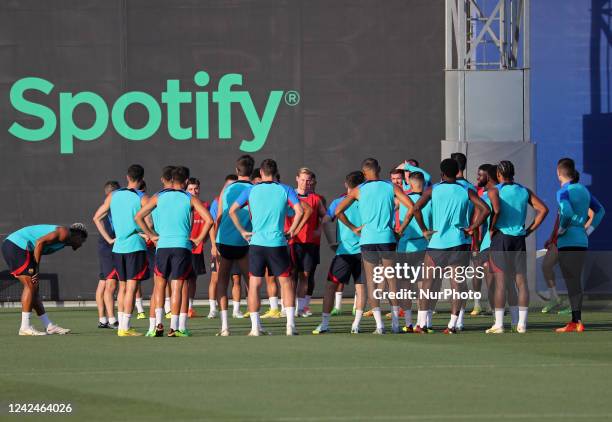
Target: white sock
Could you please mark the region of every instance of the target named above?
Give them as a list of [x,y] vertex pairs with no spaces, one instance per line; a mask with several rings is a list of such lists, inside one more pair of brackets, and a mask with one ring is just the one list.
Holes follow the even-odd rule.
[[259,312],[250,312],[251,326],[251,330],[254,331],[259,330],[260,325],[259,316]]
[[164,309],[165,313],[170,313],[171,311],[171,301],[170,297],[166,297],[164,303]]
[[449,322],[447,326],[450,329],[452,329],[456,327],[458,318],[458,315],[451,314]]
[[31,327],[31,312],[22,312],[21,327],[22,331]]
[[189,300],[189,308],[190,310],[193,309],[193,303],[194,301],[191,297]]
[[50,324],[51,326],[52,324],[47,314],[46,313],[44,314],[39,316],[39,318],[43,325],[46,330]]
[[156,324],[161,324],[162,322],[164,310],[163,308],[155,308],[155,314]]
[[238,314],[240,311],[240,302],[238,301],[232,301],[233,313],[234,314]]
[[306,301],[305,298],[298,298],[297,302],[297,306],[298,312],[299,312],[303,311],[305,304]]
[[286,327],[289,328],[295,328],[295,309],[292,307],[287,307],[286,310],[286,316],[287,320]]
[[405,326],[410,326],[413,324],[412,319],[412,313],[411,309],[409,309],[404,311],[405,313]]
[[336,292],[335,295],[334,308],[341,311],[342,303],[343,292]]
[[171,321],[170,328],[175,331],[178,330],[179,316],[180,315],[171,314]]
[[381,311],[379,307],[374,307],[376,308],[372,308],[373,315],[375,319],[376,323],[376,327],[377,329],[384,328],[384,325],[382,320]]
[[361,319],[364,311],[362,310],[356,310],[354,320],[352,324],[352,329],[359,329]]
[[222,310],[220,311],[221,327],[221,331],[229,330],[228,329],[228,311],[226,310]]
[[399,325],[399,306],[394,306],[390,307],[393,309],[391,311],[392,315],[392,327],[398,327]]
[[143,313],[144,311],[144,309],[142,303],[142,298],[137,298],[135,301],[135,305],[137,309],[138,313]]
[[149,331],[151,331],[155,329],[156,323],[156,318],[154,317],[149,317]]
[[495,322],[494,326],[498,328],[502,328],[503,326],[504,312],[504,308],[495,308]]
[[279,303],[278,297],[270,297],[269,299],[270,309],[276,311],[278,311]]
[[286,314],[284,303],[283,304],[282,300],[279,300],[281,308],[281,312],[285,312]]
[[355,294],[354,298],[353,309],[356,309],[357,307],[357,294]]
[[209,303],[210,311],[216,311],[216,309],[217,305],[215,300],[213,299],[209,299]]
[[427,319],[428,311],[424,310],[418,310],[417,315],[417,325],[422,328],[428,327],[427,326]]
[[463,327],[464,323],[464,319],[465,309],[463,306],[461,309],[460,307],[460,312],[459,312],[457,320],[456,327]]
[[108,322],[108,320],[106,316],[102,316],[104,317],[99,317],[99,322],[103,324],[109,323]]
[[527,325],[528,309],[528,307],[523,307],[519,306],[518,309],[518,325],[524,327],[528,326]]
[[550,289],[549,287],[550,299],[553,300],[558,300],[558,296],[557,292],[556,287],[551,287]]
[[510,306],[509,309],[510,309],[511,319],[511,323],[514,327],[515,326],[518,324],[519,314],[518,306]]
[[330,316],[330,313],[325,313],[325,311],[322,315],[321,329],[324,330],[328,329]]
[[110,323],[108,324],[114,325],[117,321],[118,320],[114,317],[110,317],[108,321]]
[[310,303],[311,299],[311,296],[310,295],[306,295],[305,298],[305,307],[308,307]]
[[474,307],[480,307],[480,300],[479,298],[475,298],[474,301]]
[[432,327],[432,320],[433,310],[428,310],[426,316],[426,326],[428,327]]
[[186,327],[188,316],[188,314],[186,313],[180,313],[179,316],[179,325],[178,327],[180,331],[185,331],[187,327]]
[[118,312],[118,315],[119,329],[123,330],[124,329],[123,326],[124,319],[123,318],[124,313],[122,312]]
[[124,328],[125,330],[129,330],[130,329],[131,321],[132,314],[130,313],[131,314],[124,313]]

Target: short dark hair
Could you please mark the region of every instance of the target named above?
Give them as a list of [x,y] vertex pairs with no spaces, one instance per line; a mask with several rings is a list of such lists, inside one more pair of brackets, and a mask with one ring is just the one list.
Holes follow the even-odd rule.
[[579,180],[579,174],[575,168],[575,163],[573,159],[565,157],[559,160],[557,166],[560,173],[566,177],[571,177],[575,183]]
[[197,185],[199,188],[200,184],[200,180],[196,178],[192,177],[190,177],[187,182],[188,185]]
[[424,184],[425,180],[424,176],[422,172],[414,171],[415,172],[411,172],[409,176],[409,180],[418,183]]
[[380,166],[378,162],[375,158],[368,158],[364,160],[363,159],[361,166],[362,170],[369,170],[375,172],[376,174],[380,173]]
[[460,170],[463,171],[466,169],[467,159],[466,155],[460,152],[456,152],[451,154],[450,158],[456,161]]
[[261,172],[267,176],[276,176],[278,172],[278,167],[276,161],[272,159],[264,159],[261,164],[260,166]]
[[228,181],[236,181],[238,180],[238,176],[234,174],[228,174],[225,178],[224,180],[227,182]]
[[243,155],[236,161],[236,167],[238,175],[242,177],[247,176],[251,176],[255,162],[251,155]]
[[397,168],[390,171],[390,175],[394,175],[398,174],[402,175],[403,178],[405,171],[401,169],[397,169]]
[[487,172],[489,179],[493,181],[498,182],[497,175],[497,166],[495,165],[489,165]]
[[88,232],[86,226],[82,223],[73,223],[69,228],[70,233],[73,234],[80,234],[84,240],[88,238]]
[[449,158],[448,159],[444,159],[440,164],[440,169],[445,176],[450,178],[454,178],[456,177],[459,170],[459,166],[456,160]]
[[162,179],[169,182],[172,181],[172,172],[175,168],[175,166],[169,165],[167,166],[165,166],[162,170]]
[[127,173],[128,178],[133,182],[140,182],[144,177],[144,169],[141,165],[137,164],[133,164],[128,168]]
[[262,177],[261,176],[260,173],[260,168],[254,168],[254,169],[251,175],[251,180]]
[[493,166],[491,165],[493,164],[484,163],[486,164],[481,164],[478,168],[479,172],[480,171],[488,172],[489,167]]
[[515,170],[514,166],[512,162],[508,160],[501,160],[497,165],[497,170],[502,176],[503,177],[507,179],[513,179],[515,174]]
[[147,187],[146,181],[143,179],[142,181],[141,179],[139,186],[138,185],[138,190],[143,191],[143,192],[146,191]]
[[111,191],[112,191],[116,190],[120,188],[120,184],[116,181],[112,180],[114,181],[108,181],[104,184],[104,188],[105,190],[108,189]]
[[172,181],[176,183],[180,183],[182,184],[186,182],[189,178],[190,177],[190,173],[189,168],[188,168],[184,166],[178,166],[173,169],[172,174]]
[[349,188],[354,188],[358,186],[364,182],[365,180],[363,173],[360,171],[354,171],[350,173],[345,177],[345,181]]
[[410,159],[408,160],[407,161],[407,162],[416,167],[420,167],[419,162],[415,159]]

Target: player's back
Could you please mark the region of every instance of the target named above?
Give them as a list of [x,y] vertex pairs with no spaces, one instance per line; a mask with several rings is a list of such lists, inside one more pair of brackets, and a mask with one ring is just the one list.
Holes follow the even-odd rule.
[[[253,245],[274,247],[283,246],[287,244],[283,229],[287,210],[287,204],[293,205],[298,200],[292,187],[275,182],[262,182],[252,186],[248,192],[248,205],[250,210],[253,234],[250,243]],[[294,200],[289,200],[292,195]]]
[[493,211],[490,199],[487,191],[483,191],[481,198],[489,208],[490,214],[482,225],[481,228],[483,234],[482,237],[482,241],[480,245],[480,250],[483,251],[489,248],[491,244],[490,231],[490,226],[491,218],[493,214]]
[[[403,252],[414,252],[424,250],[426,249],[428,243],[426,239],[425,239],[416,219],[413,218],[408,225],[405,230],[402,237],[398,243],[398,251]],[[432,223],[431,210],[431,201],[421,210],[425,226],[430,227]],[[407,207],[400,203],[398,211],[398,218],[399,224],[402,224],[408,211]],[[423,194],[416,192],[411,192],[407,195],[415,204]]]
[[141,208],[141,199],[144,194],[140,191],[134,189],[122,188],[112,192],[110,208],[110,212],[112,216],[115,233],[115,241],[113,245],[113,252],[118,253],[128,253],[146,250],[145,240],[139,234],[139,229],[134,219],[135,216]]
[[433,186],[431,196],[432,228],[435,232],[432,236],[429,243],[429,247],[435,249],[444,249],[470,243],[470,239],[462,229],[469,226],[468,206],[471,202],[468,195],[468,189],[457,183],[443,181]]
[[191,250],[192,246],[190,239],[192,215],[191,214],[191,195],[185,191],[172,189],[167,189],[158,193],[157,200],[157,225],[155,229],[159,236],[157,248],[185,248]]
[[496,186],[499,192],[500,206],[499,215],[496,224],[496,228],[506,235],[515,236],[523,236],[526,234],[525,227],[525,221],[527,213],[527,207],[529,199],[529,191],[524,187],[517,183],[501,183]]
[[394,185],[390,181],[376,180],[371,180],[365,182],[359,186],[359,201],[360,205],[359,209],[363,227],[361,233],[361,237],[360,244],[380,244],[395,243],[395,239],[393,227],[395,203]]
[[[56,230],[58,226],[56,225],[43,224],[37,225],[27,226],[9,235],[7,239],[22,249],[33,251],[37,240],[38,239]],[[50,254],[61,249],[65,246],[62,242],[57,242],[52,244],[44,246],[43,251],[44,255]]]
[[[360,241],[360,236],[356,234],[348,227],[338,220],[337,225],[336,239],[338,243],[338,247],[336,251],[336,255],[351,255],[360,253],[360,249],[359,245]],[[359,202],[355,201],[344,212],[349,221],[354,225],[358,227],[361,226],[361,218],[359,208]],[[333,219],[335,216],[335,211],[340,202],[347,196],[343,195],[332,202],[326,214]]]
[[573,215],[566,212],[561,214],[560,223],[561,227],[566,227],[566,231],[558,237],[558,247],[575,246],[588,247],[588,237],[584,228],[584,224],[588,219],[588,212],[591,202],[591,195],[588,189],[583,185],[579,183],[566,183],[557,193],[557,199],[560,205],[562,201],[569,201]]
[[[248,245],[245,239],[239,233],[229,215],[229,210],[231,206],[245,190],[250,189],[253,185],[248,181],[238,180],[226,186],[223,191],[222,206],[222,214],[220,223],[217,232],[216,242],[222,244],[234,246],[244,246]],[[252,229],[248,207],[243,207],[236,212],[242,226],[248,231]]]

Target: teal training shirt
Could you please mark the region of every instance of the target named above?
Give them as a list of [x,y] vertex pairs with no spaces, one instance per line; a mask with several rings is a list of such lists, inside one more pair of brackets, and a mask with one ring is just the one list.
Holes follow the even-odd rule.
[[597,228],[603,217],[605,211],[602,205],[589,191],[585,186],[579,183],[568,183],[563,184],[557,195],[557,200],[559,207],[560,222],[559,227],[566,231],[558,236],[557,243],[557,248],[570,247],[588,247],[588,237],[584,225],[588,219],[588,213],[589,207],[594,212],[594,216],[591,225],[593,229]]
[[491,242],[490,234],[489,230],[491,219],[493,212],[492,205],[487,191],[484,191],[481,199],[486,203],[490,210],[490,213],[485,222],[482,224],[481,229],[483,233],[482,241],[480,247],[480,251],[484,251],[490,248]]
[[371,180],[365,182],[359,186],[359,210],[363,227],[361,231],[360,241],[360,245],[377,244],[387,244],[396,242],[393,228],[394,218],[395,199],[394,186],[390,181],[382,180]]
[[[397,252],[415,252],[427,250],[428,243],[427,239],[423,236],[422,232],[415,218],[413,218],[408,225],[402,236],[398,242]],[[424,222],[427,227],[431,227],[432,223],[431,210],[431,204],[430,202],[421,210]],[[408,210],[401,202],[398,211],[398,222],[400,225],[404,223],[404,218]],[[420,192],[412,192],[407,195],[415,203],[419,200],[422,195]]]
[[182,248],[192,250],[193,245],[190,239],[191,228],[192,224],[191,195],[183,190],[166,189],[158,193],[157,200],[157,221],[156,232],[160,235],[157,244],[157,249],[166,248]]
[[[217,231],[216,242],[220,244],[235,246],[247,246],[248,242],[240,235],[229,215],[229,210],[232,204],[236,201],[243,191],[253,186],[249,181],[238,180],[228,185],[224,188],[222,202],[222,216]],[[245,207],[238,210],[237,214],[242,226],[248,231],[252,231],[252,227],[248,208]],[[217,210],[214,211],[216,215]]]
[[134,189],[122,188],[112,192],[110,210],[112,215],[113,225],[115,232],[115,241],[113,245],[113,253],[131,253],[141,251],[146,251],[146,242],[139,234],[140,230],[134,219],[135,216],[141,208],[141,199],[144,194],[140,191]]
[[235,202],[241,207],[248,205],[250,210],[252,229],[251,245],[271,247],[287,246],[287,240],[284,233],[284,227],[285,219],[287,214],[288,206],[292,207],[300,202],[295,191],[292,187],[276,182],[260,182],[262,183],[245,188]]
[[[21,249],[25,250],[34,251],[36,241],[40,238],[54,231],[59,227],[56,225],[43,224],[41,225],[37,225],[27,226],[11,234],[6,238],[9,240]],[[42,253],[44,255],[48,255],[64,248],[65,244],[61,242],[56,242],[45,246],[44,245]]]
[[431,229],[435,231],[430,240],[428,247],[432,249],[446,249],[472,243],[470,237],[466,235],[463,229],[469,227],[468,207],[472,203],[469,199],[468,190],[460,184],[442,181],[432,187],[431,200],[432,225]]
[[499,192],[500,206],[499,215],[496,224],[496,228],[505,235],[516,236],[523,236],[526,234],[525,223],[527,212],[527,208],[529,201],[529,191],[524,187],[517,183],[501,183],[496,186]]
[[[338,219],[337,226],[336,236],[338,244],[336,255],[352,255],[360,253],[360,236],[356,234],[349,228],[340,221]],[[354,201],[345,211],[345,215],[351,223],[358,227],[361,226],[361,219],[359,211],[359,201]],[[327,215],[333,219],[335,218],[335,212],[338,205],[346,196],[346,194],[340,197],[335,199],[330,205],[327,211]]]

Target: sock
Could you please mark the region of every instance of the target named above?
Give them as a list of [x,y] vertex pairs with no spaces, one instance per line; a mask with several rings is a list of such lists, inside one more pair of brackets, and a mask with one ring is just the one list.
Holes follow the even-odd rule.
[[254,331],[259,330],[259,312],[250,312],[251,326],[251,330]]
[[418,310],[417,315],[417,325],[422,328],[428,327],[427,326],[427,319],[428,311],[424,310]]
[[463,327],[464,323],[464,319],[465,309],[463,306],[461,309],[460,307],[460,312],[459,312],[457,320],[456,327]]
[[233,310],[233,314],[238,314],[240,311],[240,302],[238,301],[232,301]]
[[353,309],[356,309],[357,307],[357,295],[355,294],[354,298]]
[[119,329],[123,330],[123,321],[124,323],[123,317],[124,313],[122,312],[118,312],[118,315]]
[[405,313],[405,326],[410,326],[413,324],[412,319],[412,313],[411,309],[409,309],[404,311]]
[[138,313],[143,313],[144,311],[144,309],[142,303],[142,298],[137,298],[135,301],[135,305],[137,309]]
[[31,327],[31,312],[22,312],[21,329],[27,329]]
[[329,325],[330,313],[324,313],[326,312],[322,313],[322,318],[321,329],[323,330],[327,330]]
[[193,309],[193,303],[194,301],[191,297],[189,300],[189,308],[190,310]]
[[399,313],[399,306],[392,306],[392,312],[391,310],[392,316],[392,327],[398,327],[399,325],[399,317],[398,319]]
[[170,326],[172,330],[178,330],[178,324],[179,316],[174,314],[172,314],[171,317],[171,322]]
[[130,329],[131,321],[132,314],[124,313],[124,328],[125,330],[129,330]]
[[518,306],[510,306],[509,309],[510,309],[511,319],[511,323],[513,326],[517,325],[519,317],[519,315]]
[[187,313],[181,313],[180,312],[179,317],[178,327],[180,331],[185,331],[187,327],[186,327],[188,315]]
[[495,308],[495,322],[494,326],[498,328],[499,328],[503,327],[504,309],[505,308]]
[[170,297],[166,297],[164,303],[164,309],[165,313],[170,313],[171,311],[171,302]]
[[162,324],[163,313],[164,309],[162,308],[155,308],[155,314],[156,324]]
[[572,322],[576,323],[581,322],[581,310],[577,310],[579,311],[572,311]]
[[556,287],[551,287],[550,289],[549,287],[550,300],[558,300],[558,296],[557,292]]
[[352,329],[358,329],[362,318],[363,312],[363,310],[356,310],[354,320],[352,324]]
[[286,327],[289,328],[294,328],[295,326],[295,309],[292,307],[287,307],[286,310],[286,316],[287,320]]
[[433,310],[429,310],[425,312],[427,312],[426,319],[426,327],[432,327],[432,320]]
[[149,317],[149,331],[153,331],[155,329],[156,323],[156,317]]
[[216,311],[216,305],[217,305],[215,300],[213,299],[209,299],[209,304],[210,310],[211,312]]
[[108,322],[108,320],[106,316],[104,316],[99,318],[99,322],[103,324],[107,324]]
[[118,320],[114,317],[110,317],[108,320],[108,321],[110,325],[114,325],[117,321]]
[[379,307],[374,307],[376,308],[372,308],[373,315],[375,319],[376,323],[376,327],[377,329],[384,328],[383,322],[382,320],[381,311]]
[[342,303],[343,292],[337,292],[335,293],[334,308],[336,309],[341,311]]
[[47,314],[46,313],[44,314],[39,316],[39,318],[43,325],[46,330],[50,324],[51,326],[52,324]]
[[474,301],[474,307],[479,307],[480,309],[480,300],[479,298],[475,298]]
[[221,331],[229,330],[228,329],[228,311],[226,310],[222,310],[220,311],[221,327]]
[[305,298],[305,307],[308,307],[310,303],[311,299],[311,296],[310,295],[306,295]]
[[451,314],[449,322],[447,326],[450,329],[452,329],[456,327],[458,318],[458,315]]
[[518,325],[525,327],[527,326],[528,307],[523,307],[519,306],[518,309]]
[[270,297],[269,300],[270,305],[270,309],[274,311],[278,311],[279,302],[278,297]]
[[306,301],[305,298],[298,298],[297,302],[298,304],[297,308],[299,313],[300,312],[303,311],[305,304]]
[[281,307],[281,312],[286,312],[285,309],[284,303],[283,303],[281,299],[280,303]]

